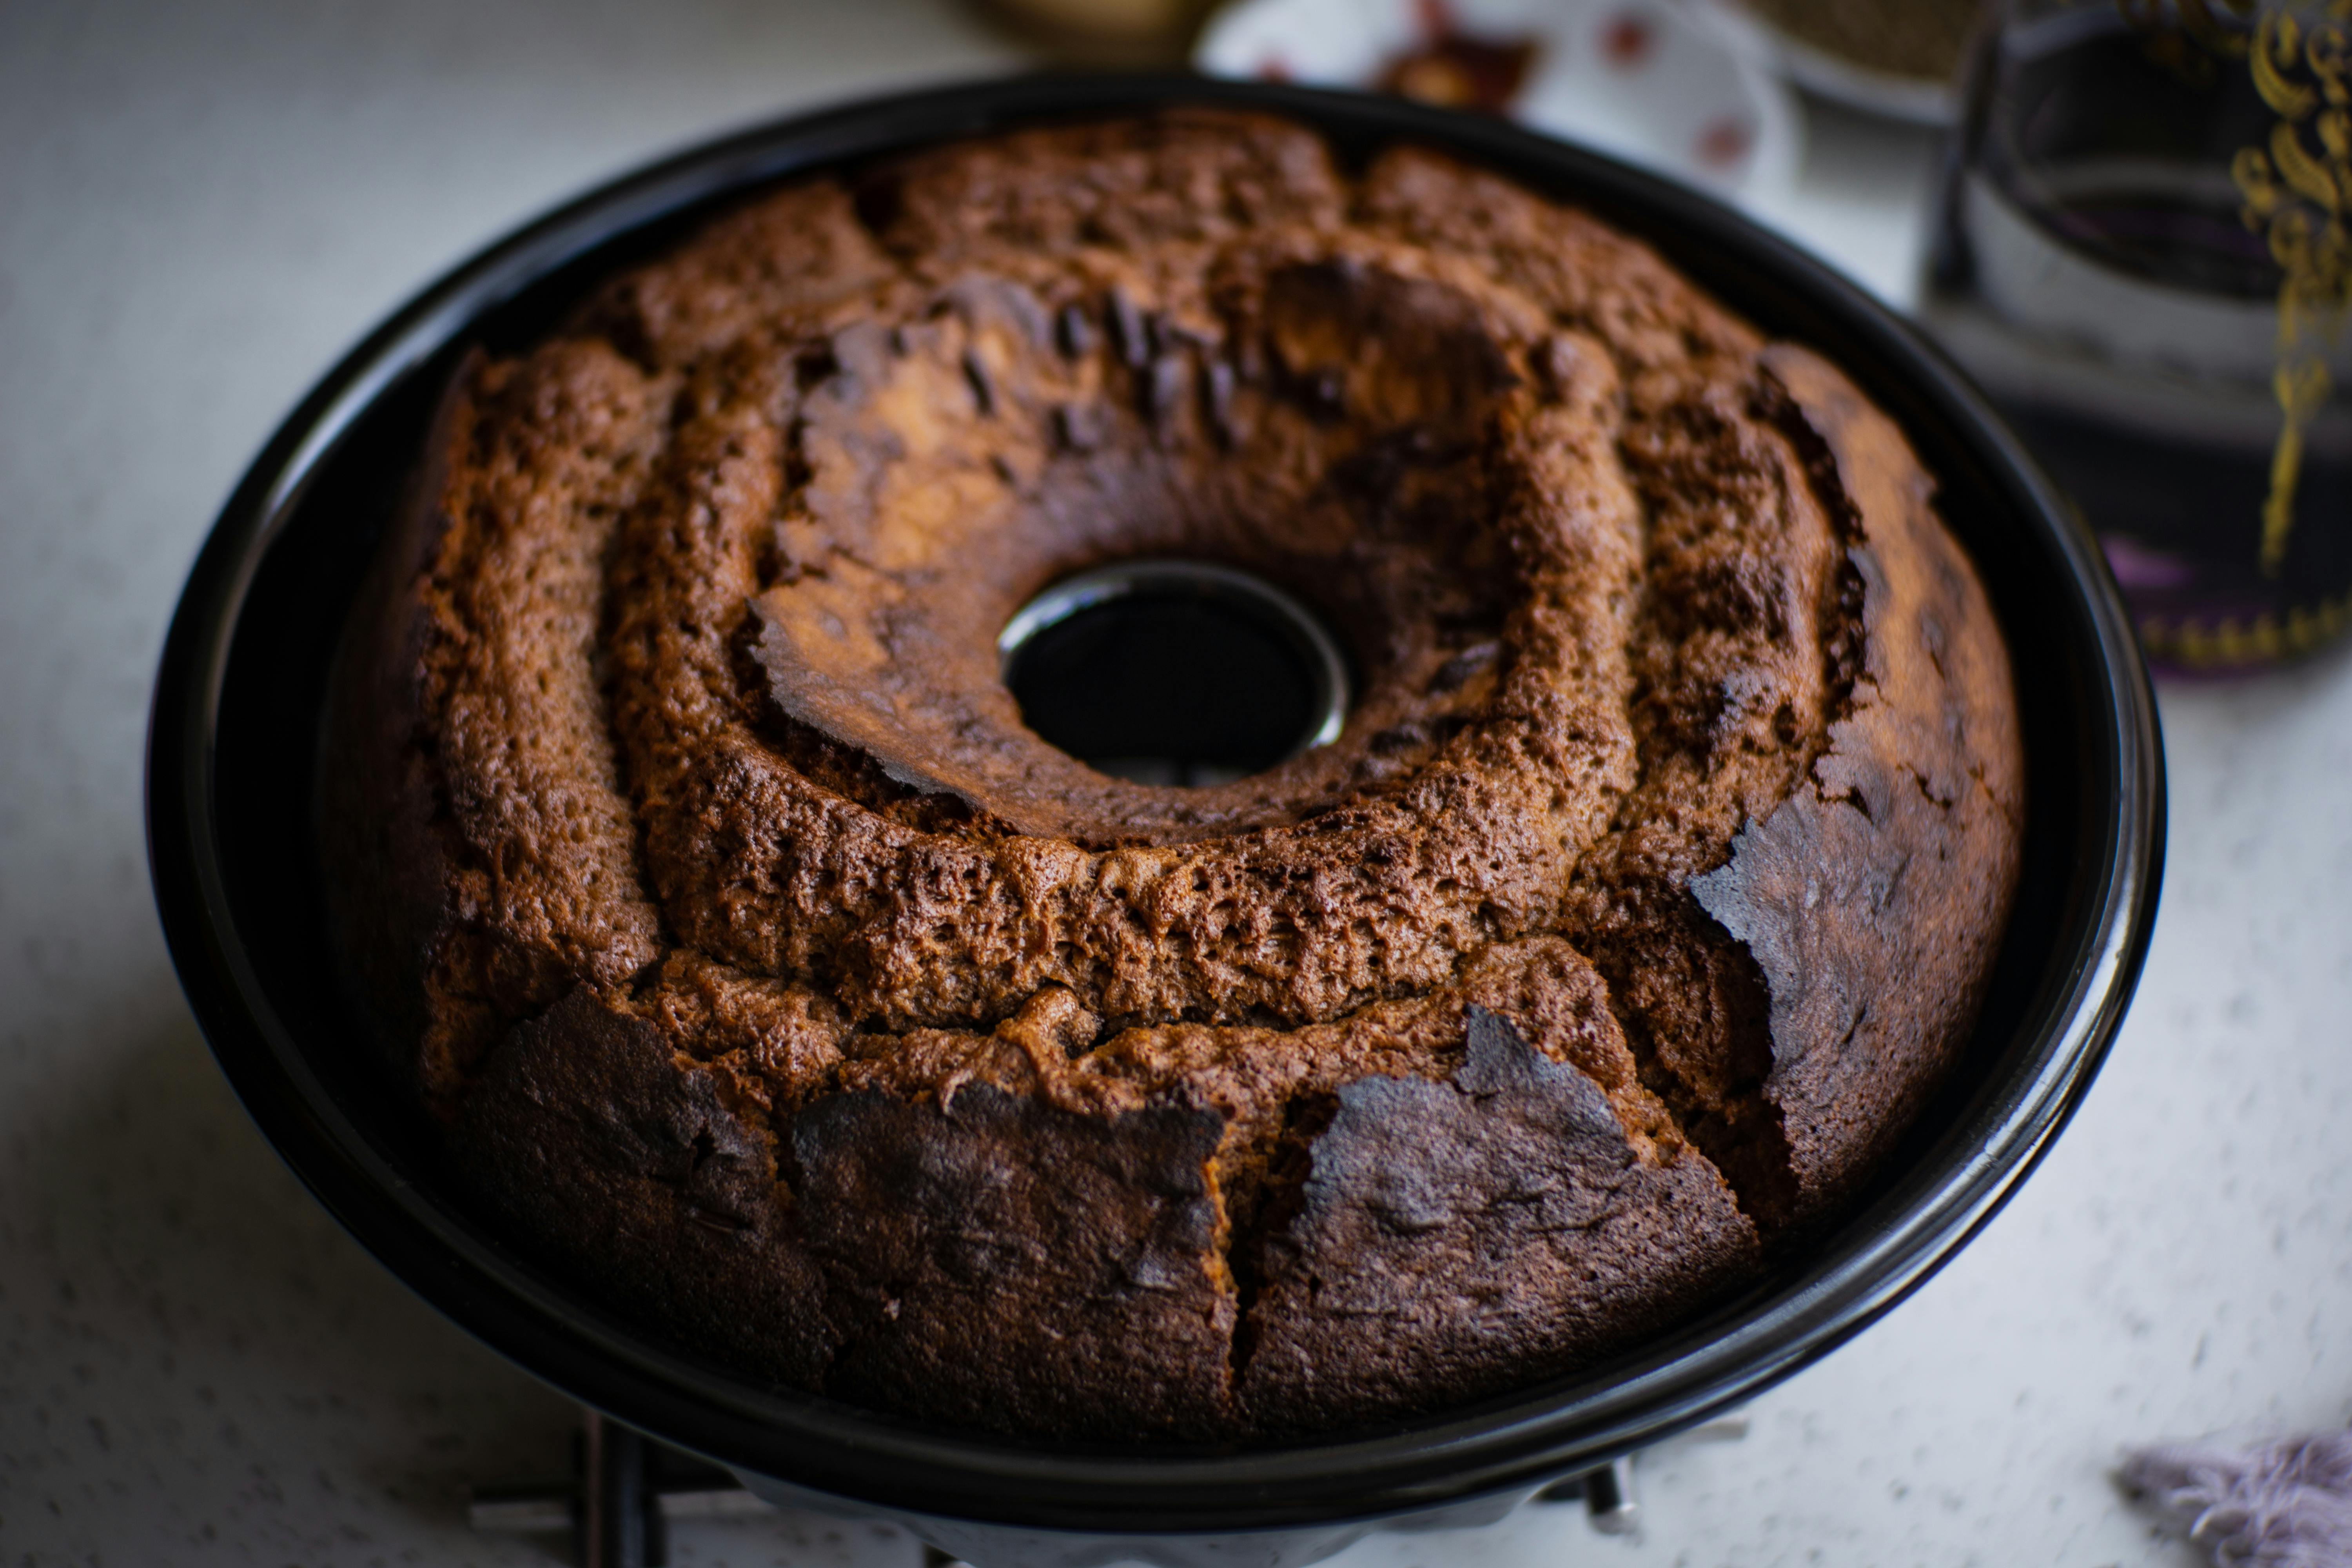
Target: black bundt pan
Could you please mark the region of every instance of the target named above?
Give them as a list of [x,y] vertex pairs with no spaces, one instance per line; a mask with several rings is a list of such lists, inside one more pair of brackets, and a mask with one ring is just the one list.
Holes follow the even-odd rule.
[[[536,1376],[635,1427],[730,1466],[767,1494],[907,1521],[931,1542],[986,1563],[1298,1563],[1337,1549],[1369,1528],[1489,1518],[1545,1482],[1657,1441],[1795,1373],[1879,1317],[1953,1255],[2019,1186],[2083,1097],[2125,1013],[2155,912],[2165,817],[2159,739],[2149,688],[2123,607],[2092,540],[1963,378],[1909,327],[1851,284],[1717,205],[1607,160],[1497,122],[1371,97],[1195,79],[1033,78],[886,98],[748,131],[612,184],[502,241],[424,291],[329,374],[278,432],[229,500],[194,566],[167,638],[151,722],[147,813],[155,896],[183,985],[226,1075],[279,1153],[362,1245],[440,1311]],[[715,210],[779,180],[996,129],[1184,102],[1276,110],[1318,128],[1351,160],[1399,141],[1435,146],[1591,210],[1644,238],[1749,320],[1826,353],[1901,423],[1940,485],[1944,515],[1978,563],[2012,649],[2028,749],[2030,825],[2020,899],[1965,1068],[1906,1144],[1876,1200],[1760,1288],[1638,1352],[1499,1400],[1307,1447],[1179,1451],[1019,1444],[939,1429],[740,1380],[608,1312],[477,1222],[395,1098],[357,1065],[352,1017],[332,983],[310,827],[315,751],[329,655],[446,375],[467,344],[519,350],[551,326],[591,282],[674,241]]]

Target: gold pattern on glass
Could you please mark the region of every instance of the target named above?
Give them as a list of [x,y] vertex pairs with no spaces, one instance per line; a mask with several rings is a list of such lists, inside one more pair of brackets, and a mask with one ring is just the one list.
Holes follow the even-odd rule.
[[2352,43],[2345,24],[2352,16],[2352,0],[2331,0],[2319,16],[2306,24],[2286,10],[2263,15],[2247,52],[2253,82],[2266,104],[2280,117],[2264,145],[2241,149],[2231,162],[2231,176],[2244,202],[2241,216],[2250,230],[2264,237],[2283,273],[2277,305],[2277,361],[2272,385],[2283,416],[2262,516],[2260,566],[2267,575],[2279,572],[2294,521],[2294,499],[2306,430],[2332,391],[2328,354],[2341,338],[2352,291],[2352,239],[2344,222],[2352,198],[2352,96],[2347,79]]
[[2307,24],[2291,8],[2261,9],[2258,0],[2116,0],[2124,17],[2146,36],[2152,57],[2191,83],[2210,84],[2217,59],[2244,58],[2262,100],[2280,117],[2264,144],[2240,149],[2230,170],[2243,202],[2240,216],[2250,231],[2263,238],[2283,273],[2277,301],[2277,357],[2271,384],[2282,416],[2262,515],[2258,563],[2266,575],[2277,575],[2291,537],[2306,431],[2333,390],[2328,354],[2340,340],[2352,300],[2352,241],[2344,221],[2352,203],[2352,0],[2329,0]]
[[2144,646],[2151,655],[2192,669],[2221,669],[2274,661],[2289,656],[2309,653],[2352,627],[2352,595],[2292,608],[2284,616],[2266,610],[2250,618],[2224,616],[2215,625],[2190,618],[2152,615],[2142,618],[2138,628]]

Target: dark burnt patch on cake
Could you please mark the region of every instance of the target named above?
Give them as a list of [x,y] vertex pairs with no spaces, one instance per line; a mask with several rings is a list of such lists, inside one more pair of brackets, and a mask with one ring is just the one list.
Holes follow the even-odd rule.
[[[1311,132],[1265,118],[1188,111],[982,139],[775,191],[604,289],[546,346],[464,371],[345,644],[320,797],[340,938],[397,1068],[447,1120],[452,1154],[499,1224],[618,1308],[744,1374],[951,1424],[1044,1437],[1247,1440],[1360,1427],[1596,1363],[1754,1281],[1765,1249],[1836,1216],[1958,1050],[2007,907],[2023,803],[2006,666],[1986,605],[1899,434],[1818,359],[1762,340],[1625,236],[1494,176],[1408,148],[1344,174]],[[1101,775],[1030,733],[998,673],[995,636],[1020,604],[1069,573],[1133,557],[1206,558],[1253,572],[1310,605],[1346,646],[1357,689],[1339,740],[1227,785],[1157,789]]]
[[1475,1005],[1467,1010],[1464,1058],[1447,1081],[1368,1075],[1340,1087],[1329,1128],[1314,1142],[1294,1218],[1268,1241],[1259,1263],[1253,1352],[1243,1373],[1244,1398],[1271,1430],[1308,1432],[1356,1421],[1477,1398],[1591,1362],[1674,1317],[1716,1299],[1757,1266],[1756,1232],[1702,1160],[1656,1163],[1633,1148],[1609,1101],[1585,1075],[1537,1051],[1501,1016]]
[[1173,1108],[1145,1109],[1105,1118],[1076,1114],[982,1083],[963,1086],[943,1103],[861,1092],[827,1097],[795,1119],[791,1134],[803,1179],[796,1213],[801,1237],[827,1279],[831,1315],[845,1342],[823,1383],[831,1395],[889,1408],[920,1408],[950,1424],[1119,1437],[1207,1437],[1229,1427],[1234,1417],[1223,1373],[1231,1307],[1203,1267],[1216,1223],[1202,1169],[1223,1127],[1215,1115]]
[[[723,1074],[677,1059],[671,1035],[656,1025],[604,1006],[583,991],[513,1032],[499,1047],[459,1113],[449,1142],[453,1155],[505,1228],[534,1255],[572,1268],[595,1257],[601,1295],[695,1348],[726,1347],[730,1361],[752,1376],[808,1386],[833,1357],[839,1335],[823,1312],[823,1275],[793,1237],[794,1193],[779,1178],[772,1131],[730,1096]],[[737,1346],[747,1321],[762,1324],[757,1346]],[[613,1247],[614,1237],[659,1238],[658,1245]]]

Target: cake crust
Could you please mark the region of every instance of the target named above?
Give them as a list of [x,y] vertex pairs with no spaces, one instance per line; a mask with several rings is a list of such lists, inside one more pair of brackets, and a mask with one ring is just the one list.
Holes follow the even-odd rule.
[[[1346,1431],[1570,1373],[1688,1321],[1855,1201],[1965,1042],[2013,889],[2025,796],[2009,667],[1986,598],[1899,430],[1818,355],[1760,337],[1622,234],[1495,176],[1406,147],[1347,174],[1309,131],[1262,116],[1181,111],[964,142],[767,195],[598,293],[539,349],[461,368],[343,642],[322,762],[320,833],[340,942],[383,1058],[442,1127],[455,1171],[517,1241],[646,1327],[751,1377],[949,1425],[1036,1436],[1231,1442]],[[1047,582],[1108,560],[1205,556],[1258,572],[1316,606],[1348,643],[1360,685],[1340,740],[1230,786],[1164,790],[1099,776],[1026,731],[994,668],[995,630]]]

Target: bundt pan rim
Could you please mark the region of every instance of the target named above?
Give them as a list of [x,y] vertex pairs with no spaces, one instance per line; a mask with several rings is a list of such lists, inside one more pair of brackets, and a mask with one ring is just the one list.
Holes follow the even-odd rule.
[[[2129,1001],[2154,917],[2165,808],[2153,700],[2121,604],[2089,537],[1964,380],[1907,326],[1820,264],[1701,196],[1502,123],[1360,95],[1181,78],[1041,77],[930,89],[782,121],[696,149],[595,191],[494,246],[421,293],[331,372],[273,437],[225,508],[194,567],[165,645],[151,721],[147,822],[158,908],[184,987],[226,1073],[278,1152],[354,1237],[436,1308],[529,1372],[647,1432],[750,1472],[864,1505],[1024,1528],[1136,1534],[1280,1531],[1414,1511],[1538,1483],[1654,1441],[1785,1378],[1867,1325],[1947,1261],[2015,1190],[2085,1092]],[[1222,1451],[1032,1444],[931,1430],[816,1397],[757,1389],[655,1342],[515,1257],[435,1188],[431,1163],[332,1058],[351,1029],[320,970],[315,868],[282,803],[307,803],[324,663],[372,542],[334,528],[322,498],[359,483],[394,490],[437,382],[467,342],[528,341],[593,277],[642,256],[715,203],[789,176],[977,132],[1183,103],[1222,104],[1289,114],[1350,152],[1414,139],[1577,202],[1643,239],[1748,320],[1821,347],[1906,430],[1943,484],[1947,519],[1984,574],[2019,670],[2032,816],[2020,898],[1967,1065],[1904,1148],[1879,1197],[1764,1285],[1634,1353],[1519,1394],[1339,1440]]]

